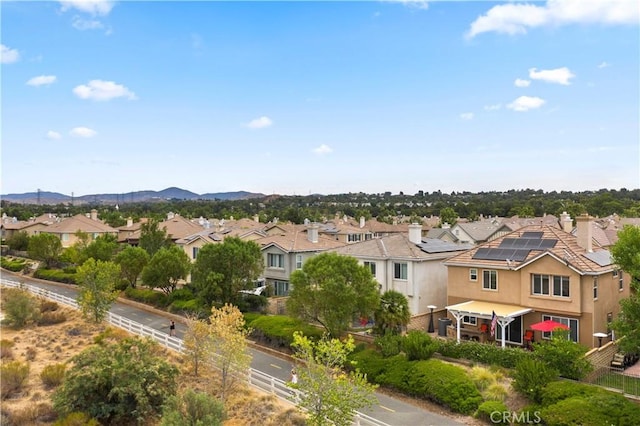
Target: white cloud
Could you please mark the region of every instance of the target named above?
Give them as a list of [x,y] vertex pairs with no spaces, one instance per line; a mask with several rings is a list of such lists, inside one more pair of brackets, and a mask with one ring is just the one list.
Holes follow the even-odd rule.
[[517,87],[527,87],[529,86],[531,82],[528,80],[518,78],[514,81],[514,85]]
[[393,3],[400,3],[406,6],[414,8],[423,9],[428,9],[428,1],[426,0],[386,0]]
[[98,101],[106,101],[120,97],[124,97],[130,100],[137,100],[137,95],[124,86],[111,81],[92,80],[86,85],[79,85],[73,89],[73,93],[81,99],[88,99]]
[[597,67],[600,69],[604,68],[609,67],[612,65],[610,64],[605,61],[604,61],[600,63]]
[[460,118],[464,120],[470,120],[474,118],[474,113],[470,112],[465,112],[467,113],[462,113],[460,114]]
[[3,44],[0,44],[0,63],[6,64],[13,63],[18,61],[20,57],[19,51],[16,49],[12,49],[8,47]]
[[541,107],[546,101],[538,97],[520,96],[511,103],[507,105],[507,108],[511,109],[515,111],[522,112]]
[[72,26],[77,29],[81,31],[90,30],[95,30],[104,28],[103,23],[97,20],[93,19],[85,19],[80,17],[80,16],[75,15],[72,20]]
[[51,75],[45,76],[46,75],[42,75],[40,76],[34,77],[30,79],[26,82],[27,85],[34,86],[38,86],[51,84],[55,82],[56,80],[56,76]]
[[93,137],[98,134],[95,130],[85,127],[75,127],[77,128],[73,128],[70,132],[70,135],[76,137],[89,138]]
[[495,104],[491,105],[486,105],[482,108],[486,111],[493,111],[500,110],[502,106],[501,104]]
[[625,24],[637,25],[640,20],[640,3],[632,0],[601,0],[595,1],[573,0],[548,0],[545,5],[541,6],[530,4],[502,4],[493,7],[473,22],[466,34],[466,38],[472,38],[479,34],[487,32],[495,32],[513,35],[526,33],[528,29],[546,26],[558,26],[578,23],[583,24],[591,24],[595,23],[612,25]]
[[75,9],[82,12],[90,14],[94,16],[105,16],[109,14],[114,5],[114,2],[110,0],[63,0],[59,2],[62,6],[62,11],[66,11],[70,9]]
[[269,118],[265,116],[263,116],[250,121],[247,125],[247,127],[254,129],[258,129],[270,127],[273,123],[273,121]]
[[536,80],[540,80],[551,83],[555,83],[565,85],[571,84],[569,80],[576,76],[566,67],[559,68],[550,70],[542,70],[538,71],[534,68],[529,69],[529,78]]
[[324,155],[333,152],[333,149],[327,145],[325,144],[321,144],[321,145],[313,149],[313,152],[318,155]]
[[62,138],[61,134],[55,131],[49,130],[46,135],[47,138],[51,140],[58,140]]

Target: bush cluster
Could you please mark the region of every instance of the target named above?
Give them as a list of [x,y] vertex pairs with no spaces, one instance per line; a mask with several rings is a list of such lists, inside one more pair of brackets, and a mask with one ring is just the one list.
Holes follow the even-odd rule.
[[57,364],[53,364],[45,366],[40,374],[40,378],[42,382],[46,387],[50,389],[59,386],[63,381],[66,370],[66,365],[61,363]]
[[490,424],[509,424],[509,421],[502,416],[499,416],[494,413],[504,413],[508,411],[508,409],[504,403],[500,401],[484,401],[478,408],[474,415],[477,418],[485,421]]
[[464,369],[435,359],[410,361],[402,354],[387,358],[384,358],[374,350],[367,349],[351,355],[352,367],[358,367],[362,373],[366,374],[369,380],[381,385],[393,388],[409,395],[426,399],[447,407],[453,411],[464,414],[473,414],[483,400],[480,393]]
[[41,314],[36,323],[40,326],[44,326],[58,324],[65,322],[68,319],[65,313],[61,311],[48,311]]
[[23,270],[26,264],[24,260],[14,259],[9,259],[4,257],[0,257],[0,266],[3,268],[13,272],[19,272]]
[[287,316],[275,315],[264,315],[255,319],[251,322],[252,332],[252,337],[275,347],[284,347],[288,348],[293,341],[293,332],[299,331],[306,336],[314,340],[321,338],[323,333],[321,330],[296,319]]
[[415,331],[410,331],[403,337],[402,346],[407,358],[409,361],[416,360],[425,360],[430,358],[437,349],[438,345],[430,336],[423,332],[413,330]]
[[169,304],[169,297],[164,293],[157,291],[149,289],[145,289],[128,287],[125,291],[125,296],[130,299],[136,301],[154,306],[160,308],[166,308]]
[[456,359],[465,359],[480,363],[499,366],[510,369],[515,367],[521,359],[534,357],[530,351],[524,351],[520,348],[514,347],[507,347],[503,348],[496,346],[478,342],[470,341],[465,341],[458,343],[453,340],[436,340],[437,346],[436,352],[440,353],[443,356]]
[[0,369],[0,375],[2,379],[0,382],[0,398],[4,399],[20,391],[26,383],[30,369],[29,364],[18,361],[12,361],[7,363],[3,363]]
[[48,269],[42,268],[35,271],[34,276],[36,278],[52,281],[71,284],[77,284],[77,278],[75,273],[67,273],[62,270],[58,269]]

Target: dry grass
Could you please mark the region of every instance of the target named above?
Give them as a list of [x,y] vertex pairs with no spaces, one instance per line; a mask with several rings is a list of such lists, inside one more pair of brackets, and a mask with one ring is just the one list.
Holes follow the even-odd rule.
[[[69,363],[70,359],[94,343],[95,338],[114,340],[129,336],[125,331],[86,322],[77,311],[60,307],[67,319],[64,323],[43,326],[31,325],[19,330],[12,329],[3,325],[1,329],[0,361],[4,364],[13,360],[29,364],[29,374],[25,384],[20,391],[11,395],[2,401],[0,424],[9,426],[32,425],[49,425],[55,422],[56,416],[52,409],[50,397],[54,390],[44,384],[41,375],[45,368],[56,365]],[[292,426],[304,424],[303,418],[295,412],[294,407],[288,406],[271,396],[261,394],[251,389],[245,388],[227,402],[228,419],[224,425],[264,425]],[[177,365],[181,371],[179,378],[179,389],[209,390],[212,379],[210,371],[195,377],[188,371],[180,355],[171,351],[167,351],[167,359]],[[150,422],[148,426],[155,426],[158,422]]]

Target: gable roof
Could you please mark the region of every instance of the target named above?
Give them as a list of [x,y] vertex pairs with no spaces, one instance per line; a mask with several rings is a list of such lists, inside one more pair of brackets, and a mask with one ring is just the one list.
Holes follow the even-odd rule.
[[437,259],[442,259],[450,256],[456,252],[466,250],[472,246],[463,246],[436,239],[423,239],[421,244],[416,244],[410,241],[406,234],[392,234],[387,236],[356,243],[333,250],[338,253],[358,257],[364,257],[386,259],[406,259],[415,261],[419,261]]
[[316,243],[309,241],[306,231],[295,231],[280,235],[269,235],[265,237],[254,241],[264,249],[273,245],[277,246],[282,250],[289,253],[296,252],[317,252],[337,248],[345,245],[345,243],[326,237],[319,235]]
[[[468,266],[475,267],[479,266],[498,269],[519,269],[545,256],[551,256],[557,260],[566,264],[580,274],[598,274],[610,271],[614,268],[610,261],[608,263],[603,261],[606,257],[611,258],[609,252],[601,248],[594,248],[593,252],[588,252],[578,245],[577,238],[573,235],[553,226],[545,225],[530,225],[452,257],[444,263],[448,266]],[[502,260],[480,259],[476,256],[482,249],[499,249],[504,240],[522,237],[525,232],[534,233],[539,233],[541,239],[550,240],[555,240],[555,246],[548,248],[531,248],[521,260]]]
[[116,234],[118,230],[98,220],[93,220],[81,214],[79,214],[72,217],[64,219],[59,222],[47,226],[42,232],[59,234],[66,233],[72,234],[78,231],[89,233],[111,233]]
[[512,231],[509,227],[497,221],[483,220],[469,223],[461,222],[456,223],[452,229],[459,227],[471,237],[474,241],[479,242],[487,241],[492,235],[501,230]]

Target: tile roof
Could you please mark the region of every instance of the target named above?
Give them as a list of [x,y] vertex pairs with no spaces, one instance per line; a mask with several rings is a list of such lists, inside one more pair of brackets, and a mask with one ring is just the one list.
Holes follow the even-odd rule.
[[[355,243],[333,250],[337,253],[359,257],[365,257],[387,259],[391,258],[404,259],[408,259],[417,261],[435,259],[441,259],[445,257],[449,257],[457,252],[446,251],[431,253],[424,252],[417,244],[411,242],[406,234],[392,234],[387,236],[379,238],[375,238],[367,241]],[[438,239],[437,244],[447,244]],[[466,250],[462,246],[459,251]],[[422,241],[429,241],[427,239]]]
[[90,233],[117,233],[118,230],[98,220],[93,220],[82,214],[79,214],[72,217],[64,219],[59,222],[50,225],[45,229],[42,232],[61,234],[64,233],[73,233],[80,231]]
[[333,238],[325,237],[319,234],[317,243],[309,241],[306,231],[295,231],[281,235],[271,235],[255,240],[254,241],[262,247],[274,244],[278,246],[286,252],[310,252],[323,251],[340,247],[345,245],[345,243],[338,241]]
[[[498,269],[518,269],[544,255],[551,255],[560,260],[565,262],[576,271],[583,274],[593,273],[597,274],[612,271],[613,265],[602,266],[586,256],[586,250],[578,245],[577,237],[554,226],[546,225],[530,225],[491,241],[480,245],[472,249],[448,259],[445,263],[448,266],[477,266],[490,267]],[[542,239],[553,239],[558,240],[554,247],[546,250],[532,249],[523,261],[492,260],[474,259],[472,258],[480,248],[497,248],[504,238],[518,238],[525,232],[542,232]],[[594,247],[593,252],[609,252],[601,248]]]
[[505,225],[496,220],[483,220],[474,222],[462,223],[458,222],[454,227],[457,226],[464,230],[474,241],[485,241],[502,227],[509,228]]

